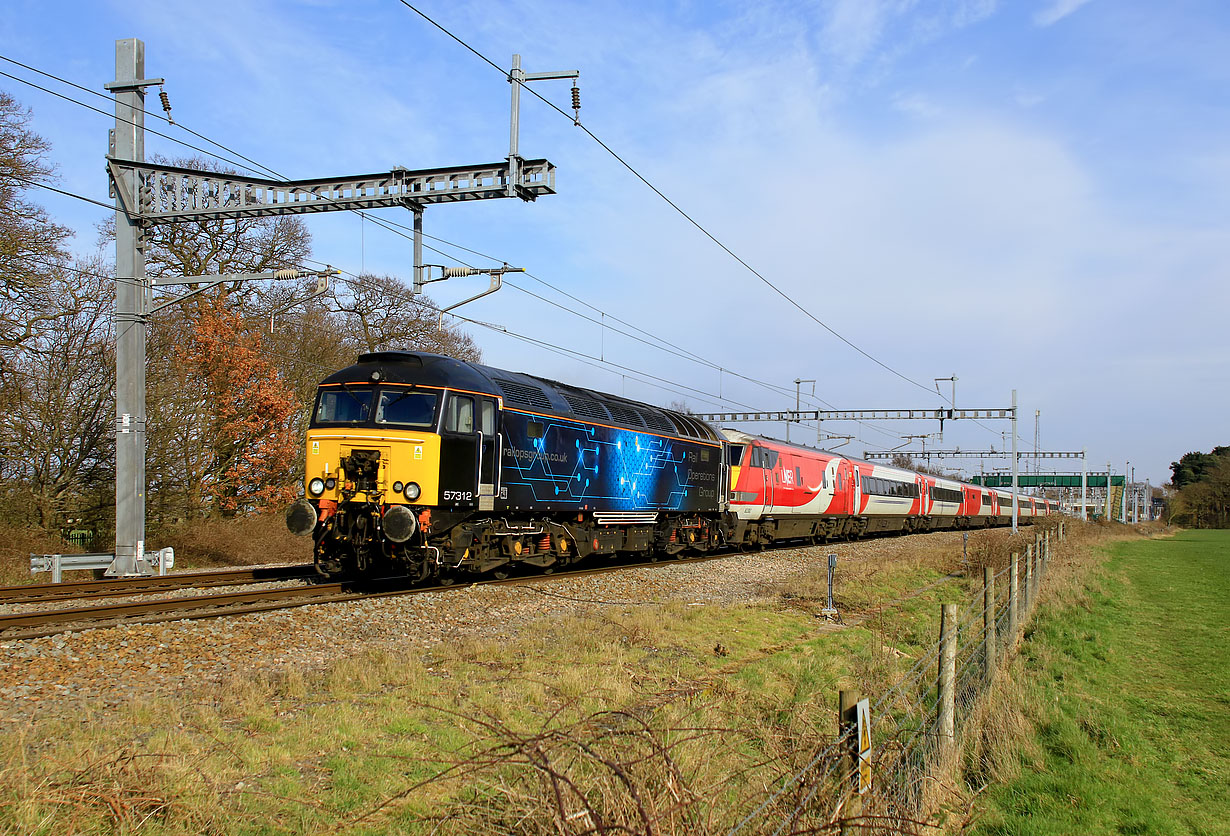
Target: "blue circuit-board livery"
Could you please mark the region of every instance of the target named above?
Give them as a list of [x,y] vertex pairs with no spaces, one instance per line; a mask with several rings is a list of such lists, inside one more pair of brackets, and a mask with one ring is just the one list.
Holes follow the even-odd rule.
[[533,507],[585,510],[654,510],[691,511],[714,506],[720,461],[719,447],[677,438],[508,410],[504,414],[505,445],[502,459],[501,504],[513,509]]

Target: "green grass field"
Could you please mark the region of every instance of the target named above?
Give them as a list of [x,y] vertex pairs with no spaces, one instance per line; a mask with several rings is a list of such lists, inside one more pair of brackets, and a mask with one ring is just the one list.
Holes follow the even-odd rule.
[[1075,606],[1042,612],[1023,646],[1023,710],[1037,731],[1036,746],[1024,748],[1019,779],[984,791],[977,803],[981,814],[969,832],[983,836],[1038,836],[1090,834],[1230,834],[1230,531],[1185,531],[1172,538],[1116,543],[1103,572],[1088,581]]

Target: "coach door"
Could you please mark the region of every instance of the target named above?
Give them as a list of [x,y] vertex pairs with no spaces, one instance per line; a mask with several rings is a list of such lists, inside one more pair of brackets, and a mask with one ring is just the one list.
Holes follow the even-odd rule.
[[499,466],[502,442],[502,434],[498,425],[499,419],[499,412],[494,398],[479,396],[476,400],[477,415],[476,426],[478,433],[478,507],[480,511],[489,511],[494,509],[494,501],[499,489]]
[[765,507],[763,511],[767,514],[771,514],[776,497],[776,490],[779,477],[777,471],[777,467],[779,456],[778,452],[761,447],[761,452],[763,467],[762,472],[764,480],[764,493]]
[[440,477],[440,506],[449,508],[472,509],[477,507],[479,496],[480,437],[478,421],[480,417],[474,395],[449,392],[447,398],[441,432]]

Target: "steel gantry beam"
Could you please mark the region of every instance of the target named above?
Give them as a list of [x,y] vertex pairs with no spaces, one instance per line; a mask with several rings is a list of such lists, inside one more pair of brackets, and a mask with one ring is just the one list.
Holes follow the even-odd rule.
[[1011,420],[1013,488],[1012,530],[1015,534],[1018,528],[1018,510],[1015,498],[1018,460],[1017,449],[1017,391],[1013,389],[1010,408],[985,408],[965,409],[947,408],[925,409],[875,409],[853,410],[822,409],[709,413],[696,414],[696,418],[713,423],[736,422],[775,422],[796,423],[804,421],[817,421],[817,438],[821,436],[822,421],[830,420],[879,421],[890,420],[939,420],[942,433],[944,420]]
[[702,420],[719,423],[727,421],[753,422],[766,421],[798,423],[804,421],[844,420],[866,421],[877,420],[941,420],[975,419],[990,420],[1011,418],[1013,410],[1009,408],[983,409],[941,409],[932,409],[808,410],[794,410],[747,412],[704,413],[694,416]]
[[[931,450],[918,451],[899,450],[895,451],[865,451],[864,457],[869,460],[888,460],[897,455],[908,455],[912,457],[931,459],[960,458],[1005,458],[1011,455],[1010,451],[1002,451],[990,450],[985,451]],[[1028,458],[1041,459],[1082,459],[1086,455],[1082,452],[1030,452],[1020,451],[1017,455],[1018,459]]]
[[[124,210],[141,218],[146,225],[212,220],[229,220],[280,215],[402,207],[414,209],[425,205],[510,197],[511,162],[415,170],[395,168],[388,173],[282,181],[107,157],[108,169]],[[546,160],[519,160],[514,193],[526,200],[555,193],[555,166]],[[136,195],[128,191],[127,183],[136,183]]]

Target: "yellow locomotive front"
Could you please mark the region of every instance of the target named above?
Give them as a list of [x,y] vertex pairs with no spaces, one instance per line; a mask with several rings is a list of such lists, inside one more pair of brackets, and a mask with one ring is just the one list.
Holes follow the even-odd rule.
[[286,520],[292,532],[314,536],[316,569],[323,575],[368,574],[383,568],[402,574],[424,574],[425,528],[430,525],[430,509],[438,503],[441,444],[436,422],[444,390],[414,383],[393,381],[376,371],[373,379],[321,383],[306,440],[305,498],[292,505]]

